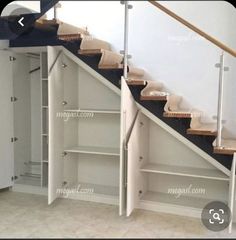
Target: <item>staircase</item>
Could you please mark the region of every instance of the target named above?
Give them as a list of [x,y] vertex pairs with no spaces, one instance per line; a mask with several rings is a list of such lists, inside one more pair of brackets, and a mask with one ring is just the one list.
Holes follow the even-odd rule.
[[[198,147],[225,167],[230,170],[234,153],[236,152],[236,140],[230,139],[222,139],[223,148],[215,147],[215,143],[217,135],[217,127],[215,123],[205,123],[201,121],[202,112],[194,109],[186,109],[182,108],[182,97],[168,93],[163,88],[163,84],[155,81],[149,81],[143,78],[145,72],[141,69],[128,66],[127,69],[128,75],[126,81],[135,100],[139,104],[180,134]],[[10,47],[19,47],[42,46],[53,45],[51,46],[61,45],[63,46],[109,81],[120,89],[120,80],[123,75],[123,70],[124,66],[123,59],[123,55],[113,52],[109,43],[95,38],[91,37],[87,31],[58,21],[44,20],[40,22],[40,19],[35,26],[39,23],[47,30],[40,32],[40,36],[37,31],[32,31],[28,34],[22,35],[10,41]],[[44,11],[53,4],[46,1],[49,3],[42,7]],[[58,25],[57,31],[51,26],[56,24]]]

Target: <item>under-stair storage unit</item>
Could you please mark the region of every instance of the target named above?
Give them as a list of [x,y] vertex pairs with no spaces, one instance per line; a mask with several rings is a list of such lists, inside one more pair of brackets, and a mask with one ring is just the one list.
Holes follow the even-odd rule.
[[41,123],[40,112],[41,102],[40,89],[40,71],[36,71],[29,73],[30,71],[35,69],[40,66],[40,58],[39,54],[35,54],[29,57],[23,54],[15,54],[15,60],[13,66],[13,71],[15,74],[13,77],[13,96],[15,97],[14,108],[14,133],[15,137],[14,146],[14,164],[16,183],[26,185],[32,185],[41,186],[41,147],[40,138],[41,133],[40,128]]
[[140,112],[137,118],[131,135],[127,145],[128,149],[128,157],[127,198],[127,216],[131,214],[134,208],[140,208],[150,210],[177,214],[178,215],[186,215],[200,218],[202,209],[208,203],[214,200],[221,201],[228,203],[229,184],[230,178],[224,173],[212,166],[186,146],[162,128],[146,115]]
[[[5,187],[9,187],[13,186],[13,190],[18,191],[30,191],[35,187],[35,192],[45,194],[47,190],[42,188],[45,184],[48,175],[47,171],[43,165],[43,152],[48,151],[48,147],[44,142],[44,131],[42,126],[46,124],[46,119],[44,120],[43,104],[45,104],[48,97],[48,93],[43,80],[47,76],[43,76],[43,72],[47,74],[47,55],[43,59],[43,48],[27,48],[11,49],[11,51],[1,51],[1,60],[8,63],[8,67],[4,69],[1,79],[1,85],[6,86],[5,90],[0,93],[3,95],[1,112],[7,111],[7,115],[8,121],[4,124],[3,128],[5,128],[6,134],[2,134],[2,140],[10,151],[5,157],[0,158],[8,163],[8,167],[3,170],[7,173],[11,172],[10,181]],[[4,104],[8,108],[4,110]],[[9,133],[12,136],[8,137]]]
[[53,203],[56,199],[61,197],[119,205],[120,215],[124,213],[129,216],[135,208],[199,217],[204,206],[209,202],[216,200],[226,202],[233,210],[234,196],[234,171],[214,165],[210,159],[185,139],[174,130],[167,127],[164,122],[134,100],[133,96],[123,77],[121,81],[121,90],[63,46],[42,48],[18,48],[2,52],[0,62],[6,69],[4,77],[0,77],[1,85],[4,90],[1,95],[1,111],[7,113],[2,117],[0,154],[3,168],[0,168],[0,188],[13,186],[13,190],[27,192],[48,194],[48,204]]
[[77,62],[74,61],[58,48],[48,47],[49,57],[49,152],[49,204],[58,197],[67,197],[76,199],[92,201],[115,204],[119,204],[119,179],[120,157],[120,97],[118,93],[113,91],[94,75]]

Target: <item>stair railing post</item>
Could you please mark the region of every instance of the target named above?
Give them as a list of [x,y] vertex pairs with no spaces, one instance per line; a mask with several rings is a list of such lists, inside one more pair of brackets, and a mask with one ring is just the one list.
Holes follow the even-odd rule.
[[129,59],[128,50],[128,40],[129,22],[129,9],[132,9],[132,5],[129,5],[129,1],[121,1],[121,4],[124,4],[125,8],[124,21],[124,50],[122,52],[124,56],[123,63],[124,68],[123,72],[123,76],[127,81],[128,73],[128,57]]
[[222,53],[220,56],[220,63],[215,66],[219,68],[219,78],[218,95],[218,99],[217,116],[217,132],[216,147],[221,147],[222,133],[222,123],[223,105],[223,100],[224,82],[224,69],[225,71],[224,64],[224,52],[222,52]]
[[56,5],[55,3],[53,10],[54,8],[54,18],[52,19],[57,20],[58,20],[58,8],[62,7],[61,6],[60,2],[59,4],[58,2]]

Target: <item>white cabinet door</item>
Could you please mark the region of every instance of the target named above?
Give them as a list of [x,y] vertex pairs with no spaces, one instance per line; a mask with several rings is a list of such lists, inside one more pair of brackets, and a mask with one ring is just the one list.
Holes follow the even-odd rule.
[[127,191],[126,187],[127,175],[127,160],[126,162],[127,157],[127,153],[125,150],[132,126],[137,115],[137,111],[138,111],[136,104],[124,78],[122,78],[121,83],[121,137],[120,150],[121,148],[120,155],[120,211],[119,211],[121,216],[126,210]]
[[12,63],[10,60],[10,52],[0,50],[0,73],[1,71],[0,78],[0,110],[1,114],[0,127],[0,133],[1,131],[0,138],[0,189],[12,186],[13,184],[12,178],[14,174],[14,145],[11,141],[11,138],[14,136],[13,131],[13,103],[11,102],[11,98],[13,95],[13,86],[12,67]]
[[142,136],[141,137],[140,126],[140,115],[139,113],[135,122],[129,139],[128,138],[127,151],[127,203],[127,211],[126,213],[128,217],[131,213],[132,213],[133,209],[137,207],[139,196],[138,185],[139,187],[139,159],[141,155],[140,153],[141,149],[141,142],[140,140]]
[[63,162],[64,140],[64,122],[62,117],[63,111],[63,94],[64,90],[62,75],[62,51],[55,47],[48,47],[48,64],[49,72],[48,76],[49,92],[49,111],[48,109],[49,117],[49,166],[48,195],[48,203],[50,204],[56,199],[60,196],[60,192],[63,186]]

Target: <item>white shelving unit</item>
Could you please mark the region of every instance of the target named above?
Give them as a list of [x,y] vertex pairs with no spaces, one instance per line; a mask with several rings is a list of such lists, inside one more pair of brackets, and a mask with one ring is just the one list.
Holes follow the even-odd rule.
[[[114,204],[118,204],[119,200],[119,182],[120,160],[120,96],[108,87],[96,76],[90,73],[82,66],[65,54],[59,54],[60,50],[55,49],[51,49],[53,57],[50,61],[50,67],[56,58],[58,59],[53,68],[49,76],[49,91],[52,98],[49,102],[52,103],[49,107],[49,124],[50,134],[49,144],[52,154],[49,158],[49,175],[53,179],[49,179],[50,186],[56,186],[52,189],[48,190],[53,193],[49,195],[49,203],[61,195],[57,193],[57,188],[62,188],[66,190],[82,188],[89,188],[93,192],[88,194],[79,192],[74,192],[69,194],[69,198]],[[53,175],[57,174],[54,178]]]
[[177,176],[181,176],[197,178],[208,179],[223,181],[229,181],[229,177],[228,177],[224,174],[218,170],[214,169],[195,168],[191,167],[169,165],[161,164],[149,163],[145,165],[140,169],[141,172],[150,173],[164,174]]
[[[223,201],[229,204],[232,210],[234,203],[234,183],[235,179],[234,170],[223,169],[210,161],[205,161],[204,154],[200,153],[181,139],[174,131],[168,129],[148,111],[135,103],[124,79],[122,79],[121,97],[120,90],[68,51],[60,47],[48,47],[43,49],[39,48],[17,48],[13,55],[16,60],[11,63],[10,69],[16,74],[9,73],[6,77],[0,79],[3,86],[9,89],[0,95],[2,100],[10,107],[8,100],[15,96],[18,100],[13,103],[12,111],[7,112],[9,119],[4,118],[5,125],[1,149],[2,159],[10,160],[4,163],[8,170],[6,182],[0,182],[0,187],[13,186],[13,190],[42,194],[48,194],[48,204],[61,197],[112,204],[119,204],[119,213],[129,216],[135,208],[199,217],[203,206],[213,200]],[[40,59],[29,60],[25,53],[36,52],[40,55]],[[9,60],[10,55],[5,52],[0,55],[3,59],[2,64]],[[41,70],[30,76],[28,72],[39,65]],[[179,191],[187,189],[191,191],[179,194]],[[198,192],[192,192],[193,189],[205,190]],[[69,196],[62,194],[60,190],[65,191]],[[19,178],[13,182],[14,176]],[[8,141],[13,138],[14,143]]]
[[192,151],[188,147],[177,141],[174,137],[159,126],[148,117],[140,111],[137,118],[132,132],[128,142],[128,158],[127,195],[127,216],[129,216],[135,208],[171,213],[179,215],[185,215],[200,218],[203,207],[208,203],[214,200],[222,201],[228,204],[228,198],[230,177],[214,167]]
[[120,110],[109,110],[93,109],[84,109],[72,110],[69,109],[65,110],[65,112],[78,113],[85,113],[100,114],[120,114]]
[[5,51],[7,54],[0,53],[0,58],[6,60],[8,67],[3,70],[7,72],[4,76],[4,81],[8,82],[7,97],[3,92],[5,89],[0,93],[4,95],[4,101],[8,102],[11,98],[10,107],[11,111],[7,113],[8,121],[7,125],[4,125],[9,129],[6,129],[11,136],[12,141],[9,141],[8,136],[6,134],[7,140],[6,142],[10,150],[8,156],[3,157],[7,160],[9,166],[8,168],[4,167],[5,171],[10,173],[10,178],[7,176],[7,181],[11,180],[11,183],[7,185],[13,187],[13,191],[19,191],[32,192],[40,192],[42,182],[44,178],[42,172],[42,162],[43,138],[47,137],[42,135],[48,133],[42,131],[43,113],[42,106],[48,106],[47,97],[47,81],[46,81],[48,69],[47,68],[47,55],[45,52],[46,48],[36,47],[31,47],[27,48],[15,48]]
[[74,147],[66,149],[65,152],[70,153],[76,153],[93,154],[101,155],[114,156],[120,156],[120,149],[118,148],[99,147],[92,146],[76,146],[78,147]]

